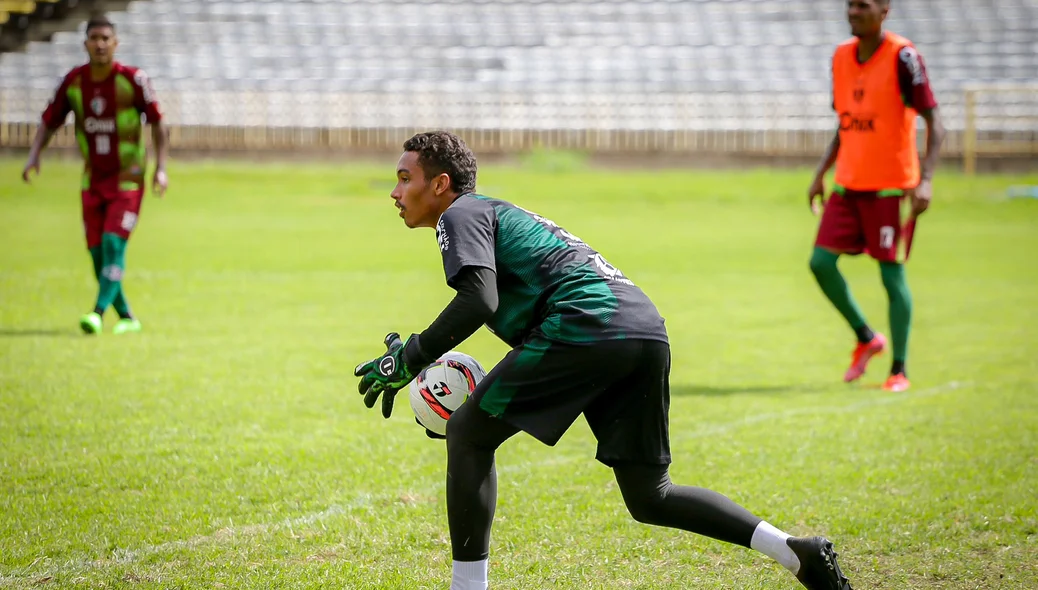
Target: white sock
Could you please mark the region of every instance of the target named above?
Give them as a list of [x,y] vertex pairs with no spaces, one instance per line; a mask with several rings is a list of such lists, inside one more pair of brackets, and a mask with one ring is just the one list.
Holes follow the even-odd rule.
[[786,542],[790,535],[776,528],[765,521],[761,521],[753,533],[750,546],[754,550],[764,554],[775,560],[795,575],[800,571],[800,560]]
[[450,590],[487,590],[488,586],[488,559],[473,562],[453,561],[452,578]]

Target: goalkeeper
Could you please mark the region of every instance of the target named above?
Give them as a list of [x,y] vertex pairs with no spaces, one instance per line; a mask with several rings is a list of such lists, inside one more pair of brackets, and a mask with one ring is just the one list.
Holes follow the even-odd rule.
[[644,292],[588,245],[549,220],[507,202],[475,194],[477,162],[461,139],[447,132],[419,133],[404,143],[392,197],[407,227],[435,227],[448,285],[458,294],[426,331],[402,341],[393,333],[386,337],[387,353],[356,368],[366,406],[373,407],[381,395],[383,416],[389,418],[395,396],[420,369],[485,325],[512,348],[448,421],[446,499],[453,558],[451,590],[485,590],[488,586],[488,556],[496,499],[495,450],[520,430],[553,446],[582,412],[598,442],[596,459],[612,469],[625,504],[636,521],[680,529],[757,550],[784,565],[805,587],[816,590],[851,590],[830,542],[822,537],[793,538],[715,491],[672,484],[667,470],[671,460],[668,429],[670,349],[663,319]]

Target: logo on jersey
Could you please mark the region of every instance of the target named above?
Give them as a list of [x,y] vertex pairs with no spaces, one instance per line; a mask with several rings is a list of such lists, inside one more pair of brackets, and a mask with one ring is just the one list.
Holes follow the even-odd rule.
[[899,58],[907,67],[912,76],[912,85],[917,86],[923,84],[926,78],[924,70],[918,53],[913,46],[904,46],[899,53]]
[[90,101],[90,105],[91,109],[95,115],[99,116],[105,111],[106,103],[105,99],[100,96],[96,96]]
[[854,101],[859,103],[863,101],[865,93],[865,89],[862,87],[857,87],[853,90],[853,94],[852,94]]
[[442,219],[438,223],[436,229],[436,235],[439,246],[442,252],[446,252],[449,248],[450,242],[449,236],[446,232],[445,225]]
[[114,119],[100,119],[89,117],[84,122],[84,131],[91,134],[96,133],[114,133],[116,130],[116,123]]
[[625,277],[621,271],[604,259],[600,253],[588,254],[588,258],[592,260],[601,273],[607,278],[619,282],[633,286],[635,284]]
[[134,82],[141,88],[144,101],[149,104],[155,102],[154,91],[149,78],[143,70],[137,70],[134,75]]
[[875,115],[871,114],[861,114],[845,111],[839,114],[840,126],[840,131],[865,132],[875,132]]

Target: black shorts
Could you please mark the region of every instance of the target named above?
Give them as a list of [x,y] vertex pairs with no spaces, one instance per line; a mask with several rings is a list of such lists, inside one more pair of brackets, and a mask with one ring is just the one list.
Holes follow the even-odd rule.
[[531,435],[549,446],[554,446],[582,412],[598,442],[596,458],[608,466],[624,462],[665,465],[671,462],[668,427],[670,352],[669,343],[649,340],[613,340],[579,345],[559,343],[538,337],[532,337],[508,353],[479,384],[471,397],[484,411]]

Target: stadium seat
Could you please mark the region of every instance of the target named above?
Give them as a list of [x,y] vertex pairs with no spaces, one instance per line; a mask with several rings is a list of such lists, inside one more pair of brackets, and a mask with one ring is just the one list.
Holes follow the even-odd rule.
[[[406,105],[408,92],[456,93],[460,97],[492,94],[502,110],[510,100],[532,106],[550,104],[565,113],[564,96],[633,95],[649,105],[651,97],[666,96],[674,104],[685,96],[722,95],[728,110],[679,109],[688,126],[723,120],[741,121],[746,126],[828,125],[829,59],[834,46],[848,36],[843,5],[807,0],[414,0],[404,5],[371,0],[154,0],[131,2],[125,11],[111,14],[121,37],[120,59],[146,68],[161,93],[190,93],[196,102],[226,100],[226,94],[206,95],[210,90],[231,93],[297,92],[299,104],[308,104],[310,95],[357,95],[375,110],[388,103]],[[956,108],[966,85],[977,82],[1034,82],[1038,66],[1038,6],[1032,0],[916,0],[894,4],[888,27],[914,39],[926,59],[939,100]],[[56,34],[50,43],[31,43],[26,52],[0,54],[0,88],[6,88],[4,112],[16,120],[35,120],[47,89],[57,74],[82,60],[82,24],[78,33]],[[194,103],[170,116],[203,124],[235,124],[210,118],[235,111]],[[269,110],[273,125],[297,125],[308,115],[300,108]],[[526,121],[513,118],[517,127],[545,127],[552,118],[526,107]],[[627,124],[653,125],[652,115],[618,112],[612,120],[629,117]],[[0,11],[31,8],[36,2],[0,0]],[[799,105],[823,104],[813,115]],[[422,123],[411,119],[391,122],[403,126]],[[768,109],[760,109],[760,97],[770,100]],[[11,89],[31,89],[17,96]]]

